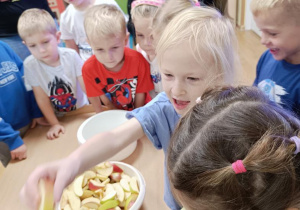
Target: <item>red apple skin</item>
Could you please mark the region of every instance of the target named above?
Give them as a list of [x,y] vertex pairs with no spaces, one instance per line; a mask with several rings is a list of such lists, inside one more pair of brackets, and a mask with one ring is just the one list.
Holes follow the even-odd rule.
[[96,186],[91,182],[89,182],[88,186],[90,190],[95,191],[101,188],[104,188],[102,187]]
[[115,182],[120,182],[121,178],[121,173],[119,172],[115,172],[110,175],[110,179]]
[[113,172],[117,172],[122,173],[123,171],[121,168],[114,164],[112,164],[113,166]]

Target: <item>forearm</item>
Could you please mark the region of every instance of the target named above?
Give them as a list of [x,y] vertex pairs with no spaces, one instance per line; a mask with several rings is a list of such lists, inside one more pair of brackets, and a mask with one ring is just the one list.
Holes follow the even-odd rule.
[[74,40],[64,40],[65,43],[67,48],[69,48],[74,49],[79,55],[79,49]]
[[99,113],[103,111],[102,109],[100,97],[90,97],[88,98],[94,109],[96,113]]
[[135,98],[134,105],[135,108],[141,107],[145,105],[145,100],[146,94],[144,93],[137,93]]
[[38,105],[44,116],[48,122],[51,126],[58,124],[59,124],[59,122],[54,112],[50,102],[49,98],[48,98],[44,100],[37,100]]

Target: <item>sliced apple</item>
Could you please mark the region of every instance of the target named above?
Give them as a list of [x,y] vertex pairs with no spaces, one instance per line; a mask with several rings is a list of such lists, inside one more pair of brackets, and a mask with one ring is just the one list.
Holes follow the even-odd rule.
[[80,198],[76,196],[74,192],[70,190],[68,192],[67,190],[67,195],[69,203],[71,207],[71,209],[80,209],[81,203]]
[[87,198],[81,201],[83,202],[81,202],[82,206],[83,206],[93,209],[97,209],[100,205],[100,200],[98,198],[90,197],[88,198]]
[[99,174],[96,175],[96,176],[99,180],[103,181],[107,179],[108,177],[107,176],[103,176]]
[[117,172],[121,173],[124,171],[122,169],[115,164],[112,164],[113,168],[113,172]]
[[110,179],[108,178],[101,183],[105,185],[109,183],[110,183]]
[[125,192],[125,200],[126,200],[131,196],[131,192]]
[[115,191],[115,190],[112,184],[108,183],[109,184],[106,184],[105,190],[105,194],[107,194],[111,191]]
[[113,209],[119,205],[119,201],[117,200],[109,200],[107,201],[101,205],[98,209],[99,210],[104,210]]
[[88,179],[92,179],[96,177],[96,173],[94,171],[88,170],[90,171],[86,171],[84,174],[84,178]]
[[118,206],[113,209],[115,210],[120,210],[122,209]]
[[114,199],[116,195],[116,191],[114,190],[111,191],[104,196],[101,201],[101,205],[102,204],[109,200],[113,200]]
[[138,183],[137,182],[137,178],[136,177],[132,177],[129,184],[130,186],[130,191],[133,193],[139,193]]
[[119,172],[114,172],[110,175],[110,179],[115,182],[119,182],[121,179],[121,173]]
[[137,194],[133,194],[126,200],[124,210],[129,210],[133,205],[137,199],[138,195]]
[[60,207],[64,210],[72,210],[69,204],[68,203],[65,207]]
[[113,170],[113,169],[112,165],[111,167],[105,168],[99,168],[97,169],[97,173],[101,175],[101,176],[108,177],[112,174]]
[[81,175],[75,179],[73,186],[74,193],[79,197],[83,195],[82,182],[83,184],[84,175]]
[[103,188],[106,186],[102,183],[100,183],[93,180],[90,180],[89,182],[89,186],[88,184],[90,190],[95,191],[101,188]]
[[124,191],[122,187],[119,183],[115,183],[114,182],[113,187],[115,190],[117,194],[117,197],[120,202],[123,202],[125,197],[125,195]]
[[131,179],[131,177],[126,174],[122,173],[121,176],[122,179],[126,179],[129,183]]
[[130,191],[130,187],[127,180],[125,179],[121,179],[120,182],[120,184],[124,190],[124,191],[129,192]]
[[90,190],[84,190],[83,193],[82,197],[81,195],[80,198],[82,200],[93,196],[95,192],[94,192]]
[[63,210],[64,209],[66,205],[70,205],[68,203],[68,198],[66,193],[67,189],[66,188],[63,192],[63,193],[60,200],[60,206]]
[[41,199],[39,207],[39,210],[50,210],[54,209],[54,205],[53,190],[53,182],[49,180],[47,180],[41,179],[39,182],[39,188]]

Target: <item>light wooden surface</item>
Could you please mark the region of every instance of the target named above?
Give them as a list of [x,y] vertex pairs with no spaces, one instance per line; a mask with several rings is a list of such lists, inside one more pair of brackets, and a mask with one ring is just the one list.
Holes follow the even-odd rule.
[[[84,110],[78,111],[78,115],[74,114],[62,118],[61,121],[67,132],[55,140],[46,140],[46,133],[49,127],[38,127],[28,131],[24,138],[25,143],[28,149],[28,159],[21,161],[11,162],[2,174],[0,181],[0,198],[1,210],[26,210],[26,209],[19,200],[19,192],[24,183],[31,172],[37,165],[62,158],[66,156],[76,149],[79,145],[77,141],[76,133],[81,123],[89,117],[95,114],[93,113],[85,113]],[[122,161],[136,167],[144,176],[146,183],[146,193],[143,205],[141,210],[159,209],[161,210],[168,209],[163,200],[163,172],[164,156],[163,151],[156,150],[150,141],[146,138],[145,138],[138,141],[137,147],[133,154]],[[91,110],[88,107],[85,111]]]

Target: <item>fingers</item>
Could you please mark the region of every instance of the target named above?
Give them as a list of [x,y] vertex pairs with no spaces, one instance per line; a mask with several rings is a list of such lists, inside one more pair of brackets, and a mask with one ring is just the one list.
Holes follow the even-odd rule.
[[37,124],[37,121],[36,120],[32,120],[31,127],[29,128],[35,128]]

